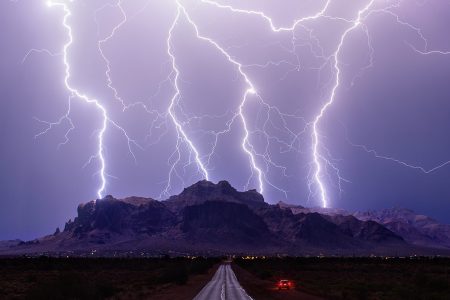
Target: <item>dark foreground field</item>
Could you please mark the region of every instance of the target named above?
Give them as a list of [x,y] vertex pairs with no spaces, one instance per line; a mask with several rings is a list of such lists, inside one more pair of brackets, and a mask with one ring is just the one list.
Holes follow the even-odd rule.
[[[295,291],[328,299],[450,299],[450,259],[444,258],[310,258],[267,258],[265,259],[235,259],[237,277],[241,284],[251,296],[258,300],[271,299],[297,299]],[[278,291],[274,284],[280,279],[288,279],[294,281],[295,285],[294,291]]]
[[[244,288],[255,300],[278,299],[450,299],[450,259],[442,258],[292,258],[257,258],[255,259],[235,259],[232,265],[239,281]],[[212,277],[222,259],[218,258],[57,258],[40,257],[42,258],[22,258],[0,259],[0,299],[143,299],[166,300],[191,300]],[[295,283],[295,288],[289,291],[276,289],[276,282],[281,279],[289,279]]]
[[145,259],[123,258],[52,258],[42,257],[40,258],[26,258],[0,259],[0,299],[105,299],[109,298],[120,299],[154,299],[161,300],[192,299],[211,278],[220,259],[211,258],[207,259],[201,258],[190,259],[186,258],[149,258]]

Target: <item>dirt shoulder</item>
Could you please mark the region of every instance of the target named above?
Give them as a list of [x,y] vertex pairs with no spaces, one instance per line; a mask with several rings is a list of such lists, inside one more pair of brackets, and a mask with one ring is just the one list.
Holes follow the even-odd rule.
[[323,298],[308,294],[297,287],[296,289],[284,290],[278,290],[276,287],[276,282],[265,280],[260,279],[255,276],[254,275],[235,264],[232,264],[232,268],[234,271],[239,282],[249,295],[253,298],[257,300],[270,300],[274,299],[287,300],[295,299],[314,300],[318,300]]

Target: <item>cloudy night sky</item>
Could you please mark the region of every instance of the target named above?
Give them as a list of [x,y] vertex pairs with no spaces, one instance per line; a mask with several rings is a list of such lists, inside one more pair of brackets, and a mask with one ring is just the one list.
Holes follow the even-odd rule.
[[286,202],[306,206],[324,206],[354,210],[382,209],[397,206],[409,208],[450,224],[450,1],[319,0],[178,0],[77,0],[73,1],[1,0],[0,5],[0,135],[0,239],[30,239],[50,233],[75,216],[78,204],[110,194],[118,198],[134,195],[163,200],[205,177],[212,181],[227,180],[238,190],[260,189],[268,203]]

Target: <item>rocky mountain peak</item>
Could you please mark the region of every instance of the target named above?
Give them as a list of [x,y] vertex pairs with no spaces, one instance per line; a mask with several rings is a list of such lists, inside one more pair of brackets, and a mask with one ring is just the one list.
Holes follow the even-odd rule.
[[202,180],[186,188],[178,195],[172,196],[167,200],[163,202],[173,210],[179,210],[188,206],[201,204],[210,201],[223,201],[244,204],[252,208],[261,207],[266,206],[263,196],[255,190],[251,190],[243,192],[238,191],[227,181],[220,181],[216,184],[206,180]]

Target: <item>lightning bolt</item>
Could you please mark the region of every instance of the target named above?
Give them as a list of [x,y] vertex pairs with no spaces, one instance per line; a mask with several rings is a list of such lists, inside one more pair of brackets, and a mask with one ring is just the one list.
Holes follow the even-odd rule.
[[[407,42],[407,44],[416,52],[423,55],[429,55],[436,54],[445,55],[450,54],[450,51],[432,50],[428,50],[428,41],[423,34],[421,29],[409,23],[402,20],[398,15],[391,11],[391,9],[400,7],[401,1],[386,8],[376,9],[370,10],[376,1],[371,0],[364,8],[358,12],[358,17],[353,21],[353,25],[345,31],[341,37],[340,42],[336,51],[333,56],[335,62],[334,67],[336,71],[336,80],[329,101],[325,103],[320,112],[316,117],[313,124],[313,153],[316,170],[314,176],[319,187],[322,201],[322,205],[325,209],[328,205],[326,190],[321,178],[322,167],[320,161],[321,160],[325,161],[328,165],[334,166],[322,156],[318,150],[320,141],[317,127],[328,107],[335,101],[337,88],[339,88],[341,71],[339,67],[339,56],[343,45],[348,34],[360,26],[365,18],[375,13],[381,12],[393,16],[397,23],[410,29],[415,32],[424,43],[425,50],[419,50]],[[376,150],[371,149],[364,145],[356,144],[352,143],[347,139],[352,146],[357,147],[373,155],[377,158],[391,161],[409,168],[418,170],[426,174],[431,173],[445,166],[450,165],[450,161],[444,162],[434,167],[429,169],[419,166],[410,164],[395,158],[378,154]],[[369,55],[370,59],[369,64],[362,69],[364,70],[373,66],[373,50],[367,29],[364,25],[363,29],[367,37],[370,51]]]
[[[262,171],[257,165],[252,152],[252,147],[248,140],[249,135],[246,120],[243,114],[243,108],[247,100],[248,96],[256,94],[256,91],[252,83],[246,74],[242,71],[242,65],[231,57],[219,44],[211,39],[201,35],[197,26],[187,12],[184,6],[183,7],[179,1],[176,1],[177,7],[177,15],[169,31],[169,36],[167,41],[168,53],[172,60],[172,67],[175,73],[174,83],[176,92],[172,98],[169,110],[170,115],[177,128],[178,137],[186,141],[195,154],[195,159],[202,172],[207,180],[209,176],[208,173],[204,165],[200,159],[199,154],[192,141],[190,141],[176,117],[173,111],[173,108],[179,99],[181,93],[178,84],[178,80],[180,72],[176,64],[176,59],[173,53],[172,45],[171,41],[172,37],[172,33],[182,14],[193,28],[194,28],[197,38],[207,42],[213,46],[225,56],[230,63],[236,66],[240,74],[245,81],[248,87],[243,96],[242,101],[237,113],[233,116],[232,120],[228,124],[229,129],[238,115],[241,119],[245,133],[242,144],[242,148],[249,156],[252,167],[257,173],[259,184],[259,190],[262,194],[263,190]],[[219,135],[229,131],[227,130],[219,133]],[[217,141],[217,136],[215,145],[214,143],[213,152]],[[170,172],[173,172],[173,166]]]
[[[69,25],[68,20],[72,14],[70,9],[65,2],[61,2],[47,1],[46,4],[50,7],[62,7],[64,14],[62,25],[67,31],[68,39],[67,43],[63,46],[63,62],[65,69],[64,83],[66,88],[70,93],[71,97],[75,97],[95,106],[100,112],[102,116],[102,126],[97,136],[98,142],[98,150],[96,154],[90,158],[97,158],[100,163],[100,169],[99,171],[101,182],[100,186],[97,191],[97,196],[101,198],[106,186],[105,164],[105,160],[103,152],[104,142],[104,135],[107,129],[108,117],[106,109],[101,105],[99,101],[84,94],[77,89],[71,86],[70,82],[71,72],[71,67],[68,58],[68,50],[74,41],[72,33],[72,27]],[[65,118],[70,115],[70,107],[66,114]]]
[[180,161],[181,157],[179,146],[179,141],[184,141],[189,145],[190,150],[194,152],[195,160],[197,163],[199,170],[203,175],[206,180],[209,180],[209,175],[201,159],[200,160],[200,155],[193,142],[189,138],[184,130],[182,125],[178,120],[174,112],[174,106],[176,106],[181,96],[179,85],[179,78],[180,72],[176,63],[176,58],[173,53],[172,40],[172,34],[175,27],[180,17],[182,8],[177,1],[177,11],[176,16],[169,30],[169,33],[167,41],[167,52],[170,58],[171,58],[172,66],[175,75],[174,78],[174,83],[175,93],[171,99],[169,109],[168,108],[169,115],[175,125],[177,134],[177,143],[176,148],[177,158],[175,162],[171,167],[169,173],[169,179],[168,184],[164,192],[167,193],[170,186],[170,179],[173,173],[176,172],[175,168],[176,164]]
[[323,182],[321,177],[322,175],[322,166],[320,161],[323,160],[330,164],[319,152],[319,138],[318,127],[320,122],[327,110],[333,103],[336,97],[336,92],[340,85],[340,80],[341,72],[339,58],[340,53],[341,55],[341,50],[344,44],[345,40],[349,33],[356,29],[361,23],[364,14],[368,11],[375,1],[376,0],[372,0],[362,9],[358,13],[358,17],[353,21],[353,25],[346,30],[342,35],[336,51],[335,51],[333,55],[334,61],[334,66],[336,73],[335,78],[336,78],[334,87],[332,89],[330,98],[320,110],[319,114],[315,118],[313,124],[313,156],[316,169],[314,177],[319,188],[322,202],[322,207],[327,208],[328,206],[328,198],[326,190]]
[[[100,101],[85,94],[78,89],[72,86],[70,82],[71,74],[71,65],[68,56],[69,49],[74,42],[74,38],[72,32],[72,28],[68,21],[72,13],[67,3],[66,2],[48,1],[46,3],[48,7],[59,7],[63,10],[64,14],[62,25],[67,31],[68,40],[63,47],[63,64],[65,68],[64,84],[66,89],[70,94],[69,105],[66,114],[57,122],[44,122],[48,124],[47,129],[35,136],[37,137],[47,132],[54,126],[60,124],[63,119],[70,121],[71,127],[65,136],[66,140],[60,145],[68,143],[68,135],[74,128],[72,121],[70,118],[71,98],[77,98],[88,104],[94,105],[101,115],[102,125],[98,132],[97,137],[98,145],[96,154],[91,156],[88,161],[88,165],[95,159],[99,160],[100,168],[98,172],[101,181],[97,191],[97,197],[102,199],[106,186],[106,178],[108,175],[106,172],[106,163],[104,155],[104,136],[109,124],[111,124],[120,131],[127,139],[130,151],[131,151],[131,143],[139,147],[135,140],[131,139],[125,130],[109,117],[107,111]],[[133,157],[135,158],[134,154],[132,153]]]

